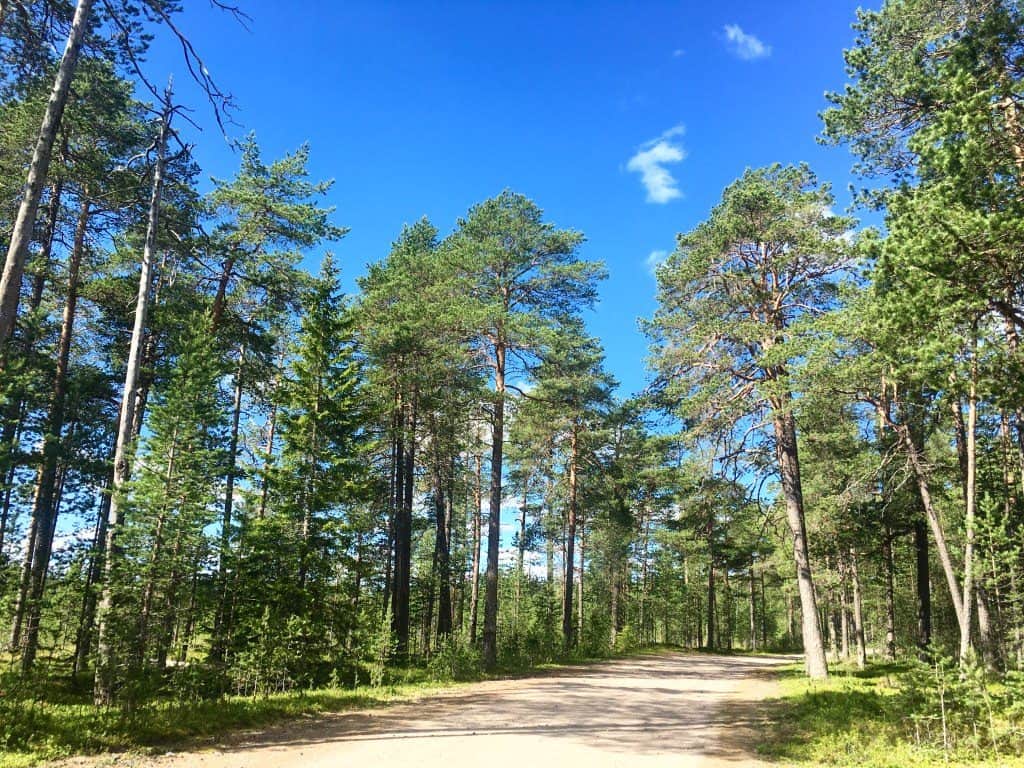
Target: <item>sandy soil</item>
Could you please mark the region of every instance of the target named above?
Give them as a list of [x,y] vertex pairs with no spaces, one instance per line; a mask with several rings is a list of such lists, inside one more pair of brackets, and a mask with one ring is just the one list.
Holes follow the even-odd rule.
[[383,709],[341,713],[234,736],[206,750],[144,758],[124,755],[68,761],[63,766],[154,768],[456,768],[479,765],[488,768],[642,768],[759,765],[751,752],[763,713],[757,703],[776,691],[770,670],[794,658],[673,654],[621,660],[527,679],[485,682]]

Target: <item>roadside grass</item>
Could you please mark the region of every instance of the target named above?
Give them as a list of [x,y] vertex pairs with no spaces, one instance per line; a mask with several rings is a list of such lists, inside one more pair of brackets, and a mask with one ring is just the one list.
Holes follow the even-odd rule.
[[929,711],[913,711],[906,695],[908,668],[902,665],[877,663],[862,671],[844,667],[834,668],[831,678],[824,682],[807,680],[798,664],[780,671],[781,696],[764,704],[769,722],[757,751],[765,760],[795,767],[828,766],[867,768],[930,768],[939,766],[955,768],[1024,768],[1024,757],[1021,753],[1022,732],[1009,721],[1007,712],[997,712],[996,717],[1008,738],[996,749],[978,738],[965,737],[947,750],[942,747],[940,716]]
[[[435,689],[459,684],[413,683],[352,690],[331,689],[273,694],[263,697],[228,696],[221,699],[187,703],[161,701],[148,703],[130,712],[83,703],[22,702],[13,729],[3,728],[8,741],[19,744],[23,749],[0,752],[0,768],[17,768],[72,755],[160,747],[244,729],[261,727],[289,719],[357,708],[370,708],[401,700],[411,699]],[[0,705],[0,718],[13,713]]]
[[12,688],[13,676],[0,682],[0,768],[27,768],[45,761],[80,755],[114,752],[160,752],[172,748],[196,747],[233,732],[262,728],[290,720],[357,709],[366,709],[418,699],[443,690],[453,690],[479,680],[515,678],[619,658],[671,653],[681,649],[668,646],[655,646],[603,657],[573,657],[553,663],[530,666],[502,666],[490,674],[463,669],[457,681],[437,674],[437,670],[419,666],[390,669],[388,681],[380,687],[320,688],[257,696],[227,696],[199,701],[151,700],[130,709],[96,707],[89,702],[88,684],[65,677],[53,676],[31,680],[32,696],[21,696]]

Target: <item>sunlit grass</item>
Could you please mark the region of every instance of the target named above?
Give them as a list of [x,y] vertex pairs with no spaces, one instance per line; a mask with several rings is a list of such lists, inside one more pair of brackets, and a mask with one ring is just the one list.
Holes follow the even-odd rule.
[[99,708],[87,703],[9,702],[0,705],[0,718],[8,721],[0,730],[6,744],[0,744],[0,768],[20,768],[43,760],[78,754],[162,747],[234,731],[263,727],[285,720],[324,713],[375,707],[398,701],[410,700],[437,690],[461,684],[421,681],[376,688],[324,689],[273,694],[263,697],[228,696],[221,699],[192,703],[150,702],[129,713],[116,709]]
[[930,740],[921,738],[920,725],[904,709],[900,696],[900,675],[905,671],[900,665],[876,664],[863,671],[839,667],[826,682],[808,680],[798,665],[784,669],[781,674],[781,696],[764,704],[769,720],[759,751],[765,760],[791,766],[836,766],[864,768],[928,768],[934,766],[993,768],[1024,768],[1024,757],[1008,747],[1005,754],[995,754],[961,746],[947,752]]

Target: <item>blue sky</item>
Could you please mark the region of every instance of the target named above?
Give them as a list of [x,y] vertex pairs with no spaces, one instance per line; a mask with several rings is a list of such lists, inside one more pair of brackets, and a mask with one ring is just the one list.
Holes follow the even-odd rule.
[[[349,284],[369,263],[384,257],[403,224],[427,215],[445,234],[471,205],[510,187],[536,200],[553,223],[585,232],[584,258],[605,261],[610,274],[587,326],[604,341],[610,368],[627,395],[644,387],[646,343],[635,321],[654,312],[655,283],[648,264],[652,253],[672,250],[675,235],[704,219],[725,186],[750,166],[806,161],[835,188],[839,209],[847,206],[850,158],[845,150],[816,145],[825,90],[839,90],[845,81],[841,51],[852,44],[856,1],[786,0],[779,2],[585,2],[432,3],[239,0],[252,19],[249,32],[203,2],[191,3],[179,20],[217,80],[239,103],[237,136],[254,130],[268,160],[309,142],[313,177],[336,180],[328,201],[336,207],[335,222],[352,230],[335,249]],[[194,118],[206,128],[195,140],[197,158],[207,175],[231,177],[239,160],[219,134],[210,112],[188,84],[179,52],[160,34],[145,68],[157,83],[173,71],[181,98],[195,107]]]

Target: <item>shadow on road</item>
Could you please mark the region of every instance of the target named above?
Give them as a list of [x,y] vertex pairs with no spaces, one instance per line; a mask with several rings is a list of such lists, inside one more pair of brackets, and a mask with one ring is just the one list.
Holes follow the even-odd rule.
[[296,726],[275,729],[234,747],[250,753],[271,750],[301,749],[330,742],[336,745],[407,742],[412,750],[416,741],[502,738],[526,737],[531,740],[564,740],[584,747],[631,756],[695,754],[728,762],[749,763],[757,727],[763,717],[759,701],[770,691],[772,671],[794,659],[786,656],[723,656],[682,654],[641,657],[568,670],[537,678],[481,683],[464,692],[455,692],[379,711],[344,713]]

